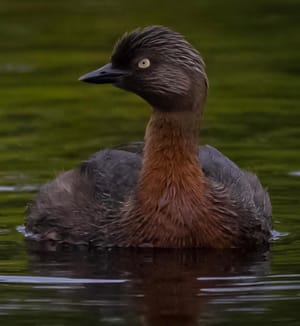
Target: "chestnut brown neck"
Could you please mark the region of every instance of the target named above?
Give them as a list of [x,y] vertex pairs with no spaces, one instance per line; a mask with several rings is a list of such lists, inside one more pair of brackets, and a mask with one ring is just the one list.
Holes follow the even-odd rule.
[[[232,239],[231,235],[226,235],[223,220],[218,206],[214,204],[215,201],[211,195],[210,185],[201,167],[199,157],[198,136],[199,122],[201,115],[201,107],[194,106],[190,110],[162,112],[158,110],[154,110],[146,130],[143,162],[139,180],[135,191],[124,204],[123,209],[122,226],[126,226],[127,236],[123,241],[126,246],[147,245],[162,247],[218,247],[227,246]],[[203,104],[201,96],[200,100],[195,102],[198,105]],[[215,239],[220,239],[219,243]]]
[[162,197],[172,197],[167,191],[178,191],[178,195],[183,192],[182,186],[188,187],[188,183],[198,181],[202,184],[203,173],[200,164],[198,154],[198,128],[199,122],[194,112],[175,112],[163,113],[158,111],[154,111],[149,122],[146,130],[145,141],[143,165],[139,183],[140,187],[139,191]]
[[175,203],[187,201],[185,197],[187,193],[191,193],[191,188],[197,188],[197,197],[205,188],[205,178],[201,168],[198,154],[199,152],[198,142],[199,126],[206,96],[206,79],[202,79],[194,81],[194,86],[189,90],[189,94],[179,102],[174,103],[175,106],[181,103],[181,110],[178,110],[166,112],[154,108],[152,115],[146,129],[143,164],[139,181],[139,190],[140,198],[148,198],[145,203],[151,198],[151,204],[156,203],[159,207],[163,201],[165,205],[169,205],[170,210],[176,209],[171,207]]
[[147,169],[155,168],[156,165],[164,166],[168,169],[173,169],[178,170],[178,167],[184,167],[187,162],[195,164],[200,172],[200,163],[198,157],[198,143],[199,127],[207,92],[207,82],[206,78],[194,79],[193,85],[186,95],[179,99],[175,99],[171,109],[166,111],[159,108],[153,108],[153,112],[146,129],[144,153],[143,170],[147,172]]
[[181,165],[192,159],[197,161],[197,165],[199,165],[198,154],[198,119],[195,119],[194,112],[175,112],[163,113],[159,111],[154,111],[146,128],[144,154],[144,159],[143,164],[145,168],[150,163],[162,165],[166,164],[170,168],[175,164]]

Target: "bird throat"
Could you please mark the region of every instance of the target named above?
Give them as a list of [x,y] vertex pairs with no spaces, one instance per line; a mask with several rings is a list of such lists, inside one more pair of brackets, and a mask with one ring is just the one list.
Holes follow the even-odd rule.
[[222,197],[214,193],[216,198],[212,197],[211,186],[202,170],[199,159],[199,149],[197,139],[199,124],[196,117],[191,114],[175,112],[165,113],[154,111],[146,130],[144,151],[142,168],[136,189],[129,197],[122,209],[120,240],[123,246],[142,246],[176,248],[193,247],[226,248],[232,245],[236,230],[226,219],[230,212],[224,211]]
[[124,222],[128,227],[130,236],[126,239],[128,246],[148,243],[152,246],[170,247],[180,247],[198,245],[199,235],[191,236],[200,226],[195,227],[195,223],[199,224],[199,215],[207,215],[206,194],[206,179],[199,163],[197,137],[198,129],[196,119],[184,113],[170,113],[154,112],[149,122],[146,130],[143,163],[137,187],[134,193],[124,206]]
[[198,182],[201,187],[204,182],[204,175],[201,168],[198,155],[198,122],[193,113],[181,112],[164,113],[154,111],[146,129],[144,153],[143,164],[139,181],[139,192],[146,192],[148,196],[155,198],[160,202],[165,202],[170,204],[184,194],[185,190],[191,187],[193,183]]

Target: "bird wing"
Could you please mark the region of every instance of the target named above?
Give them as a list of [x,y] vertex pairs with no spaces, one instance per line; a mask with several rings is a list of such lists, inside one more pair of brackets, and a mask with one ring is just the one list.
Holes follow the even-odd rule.
[[271,225],[272,208],[269,196],[267,192],[263,187],[255,174],[242,170],[234,163],[215,148],[206,144],[205,146],[200,146],[199,151],[199,156],[202,168],[207,178],[219,184],[223,185],[230,194],[230,196],[238,202],[250,203],[252,202],[257,212],[257,216],[264,216],[266,219],[266,224]]
[[[209,145],[204,145],[199,147],[199,157],[201,166],[208,180],[217,185],[225,189],[229,193],[230,197],[236,200],[237,202],[252,203],[257,211],[257,215],[267,217],[267,222],[271,223],[272,210],[269,196],[266,190],[262,186],[256,175],[240,169],[237,165],[215,148]],[[142,163],[142,159],[144,142],[133,142],[120,146],[112,150],[103,150],[96,153],[81,165],[81,171],[88,171],[95,183],[96,193],[101,193],[105,189],[112,194],[113,198],[121,198],[133,189],[138,179]]]

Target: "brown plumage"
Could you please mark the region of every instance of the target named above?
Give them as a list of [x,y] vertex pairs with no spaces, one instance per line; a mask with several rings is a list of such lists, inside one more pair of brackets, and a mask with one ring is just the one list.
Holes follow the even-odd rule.
[[145,144],[139,144],[126,149],[100,151],[81,164],[80,168],[65,173],[43,187],[29,210],[26,222],[26,230],[36,235],[41,240],[51,240],[59,243],[80,244],[99,247],[117,246],[124,247],[136,246],[165,247],[201,247],[224,248],[238,247],[253,248],[267,244],[271,235],[271,206],[268,194],[263,188],[255,175],[239,169],[234,163],[210,146],[198,146],[198,131],[207,91],[207,80],[204,63],[199,54],[181,35],[161,26],[152,26],[126,34],[117,44],[110,63],[102,68],[83,76],[81,80],[93,83],[111,83],[119,87],[133,92],[144,98],[154,109],[145,134]]

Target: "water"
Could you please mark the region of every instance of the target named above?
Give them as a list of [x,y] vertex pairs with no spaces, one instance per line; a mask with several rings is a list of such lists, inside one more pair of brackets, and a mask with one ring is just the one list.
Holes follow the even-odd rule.
[[[250,2],[211,0],[177,2],[171,1],[116,1],[75,0],[57,1],[31,0],[26,2],[1,0],[0,13],[0,215],[0,320],[3,325],[182,325],[298,325],[300,318],[299,306],[300,296],[300,162],[299,29],[300,1],[256,0]],[[167,25],[185,34],[202,53],[207,63],[210,87],[202,133],[203,142],[216,146],[242,167],[256,172],[269,190],[273,204],[275,229],[289,234],[273,242],[271,251],[248,254],[235,252],[185,251],[117,250],[89,253],[80,251],[46,252],[24,241],[24,237],[16,228],[22,224],[26,207],[40,184],[52,178],[58,172],[73,167],[96,150],[141,139],[150,112],[147,104],[135,96],[107,86],[85,85],[77,81],[79,76],[107,62],[113,43],[125,30],[156,23]]]

